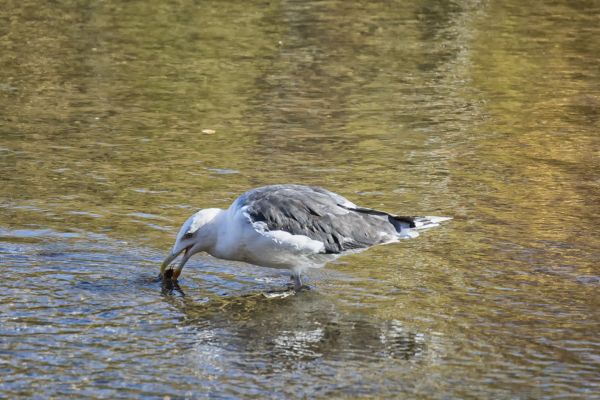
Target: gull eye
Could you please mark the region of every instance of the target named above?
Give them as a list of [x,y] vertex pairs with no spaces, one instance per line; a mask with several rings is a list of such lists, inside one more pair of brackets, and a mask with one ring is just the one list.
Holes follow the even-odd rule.
[[189,239],[193,237],[193,233],[189,232],[185,234],[184,234],[183,238],[185,239]]

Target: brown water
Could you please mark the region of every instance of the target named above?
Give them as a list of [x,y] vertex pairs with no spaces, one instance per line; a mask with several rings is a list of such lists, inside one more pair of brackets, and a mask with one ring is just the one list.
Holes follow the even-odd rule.
[[[518,398],[600,398],[600,207],[600,5],[595,1],[495,2],[199,1],[61,1],[49,3],[7,0],[0,11],[0,267],[0,397],[5,398]],[[164,288],[154,278],[180,224],[198,207],[225,207],[240,193],[254,186],[289,182],[321,185],[364,205],[402,214],[451,215],[455,220],[416,239],[354,255],[308,276],[313,290],[283,299],[265,299],[260,293],[285,286],[289,278],[278,271],[197,256],[187,266],[180,284],[184,294]]]

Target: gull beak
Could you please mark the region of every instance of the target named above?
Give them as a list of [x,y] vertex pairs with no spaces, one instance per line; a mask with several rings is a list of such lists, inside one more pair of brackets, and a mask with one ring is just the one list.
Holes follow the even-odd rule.
[[[172,252],[166,257],[161,266],[160,275],[162,278],[166,278],[174,280],[177,280],[186,262],[188,261],[192,254],[190,251],[193,246],[188,246],[178,251]],[[174,260],[178,257],[181,252],[184,252],[184,255],[177,268],[174,269],[172,268],[167,269]]]

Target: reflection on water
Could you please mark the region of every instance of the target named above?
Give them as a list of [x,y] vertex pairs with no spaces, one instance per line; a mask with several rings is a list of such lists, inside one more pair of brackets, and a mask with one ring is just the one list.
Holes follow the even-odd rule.
[[[248,382],[245,388],[240,388],[239,395],[251,393],[251,388],[264,392],[270,388],[262,382],[269,382],[277,392],[292,395],[310,395],[325,394],[333,388],[339,387],[342,393],[350,394],[356,389],[356,385],[350,390],[351,383],[360,384],[365,392],[393,393],[397,390],[395,382],[369,382],[359,371],[363,368],[388,368],[387,374],[401,366],[407,367],[407,361],[424,362],[433,350],[427,348],[428,340],[423,334],[407,331],[399,321],[376,322],[364,315],[348,315],[318,293],[314,292],[300,295],[280,301],[266,300],[261,296],[250,299],[232,299],[217,307],[195,306],[184,308],[186,324],[198,332],[187,357],[199,372],[225,379],[232,369],[247,377]],[[309,372],[303,374],[303,389],[295,385],[286,387],[286,381],[303,371]],[[229,344],[224,348],[220,345],[224,340]],[[282,383],[278,377],[286,376]]]
[[205,326],[209,320],[214,329],[229,329],[239,327],[235,332],[237,339],[236,350],[259,354],[272,362],[293,363],[298,359],[310,360],[335,358],[338,354],[348,352],[350,359],[376,358],[390,358],[411,359],[424,353],[425,339],[422,334],[406,332],[399,320],[386,321],[376,324],[364,315],[351,315],[344,312],[322,294],[313,291],[300,293],[284,299],[266,299],[262,294],[254,294],[231,298],[222,298],[202,304],[184,304],[179,308],[185,317],[186,324],[192,327],[202,326],[203,335]]
[[[318,397],[593,398],[600,394],[598,324],[599,197],[600,51],[600,7],[587,1],[522,4],[518,2],[237,2],[105,2],[90,4],[65,0],[47,6],[29,1],[7,1],[0,16],[0,266],[0,397],[29,398],[38,395],[81,398]],[[249,187],[286,182],[322,185],[364,205],[399,213],[453,215],[453,223],[413,240],[348,257],[309,277],[313,290],[284,298],[266,298],[262,293],[286,287],[288,279],[282,272],[198,256],[187,265],[179,288],[162,287],[156,279],[159,265],[181,222],[199,207],[224,207]]]

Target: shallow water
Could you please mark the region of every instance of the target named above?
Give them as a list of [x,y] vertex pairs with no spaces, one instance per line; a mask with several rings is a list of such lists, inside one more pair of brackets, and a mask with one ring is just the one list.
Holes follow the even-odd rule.
[[[0,13],[0,259],[0,397],[13,398],[326,398],[600,398],[599,284],[600,124],[600,9],[595,2],[364,2],[184,2],[57,2],[7,1]],[[254,186],[284,182],[315,184],[331,189],[362,205],[402,214],[450,215],[456,219],[415,239],[350,256],[308,276],[312,290],[285,298],[266,299],[261,293],[286,287],[289,278],[279,271],[197,256],[187,264],[178,288],[163,287],[155,276],[180,224],[199,207],[225,207],[240,193]]]

